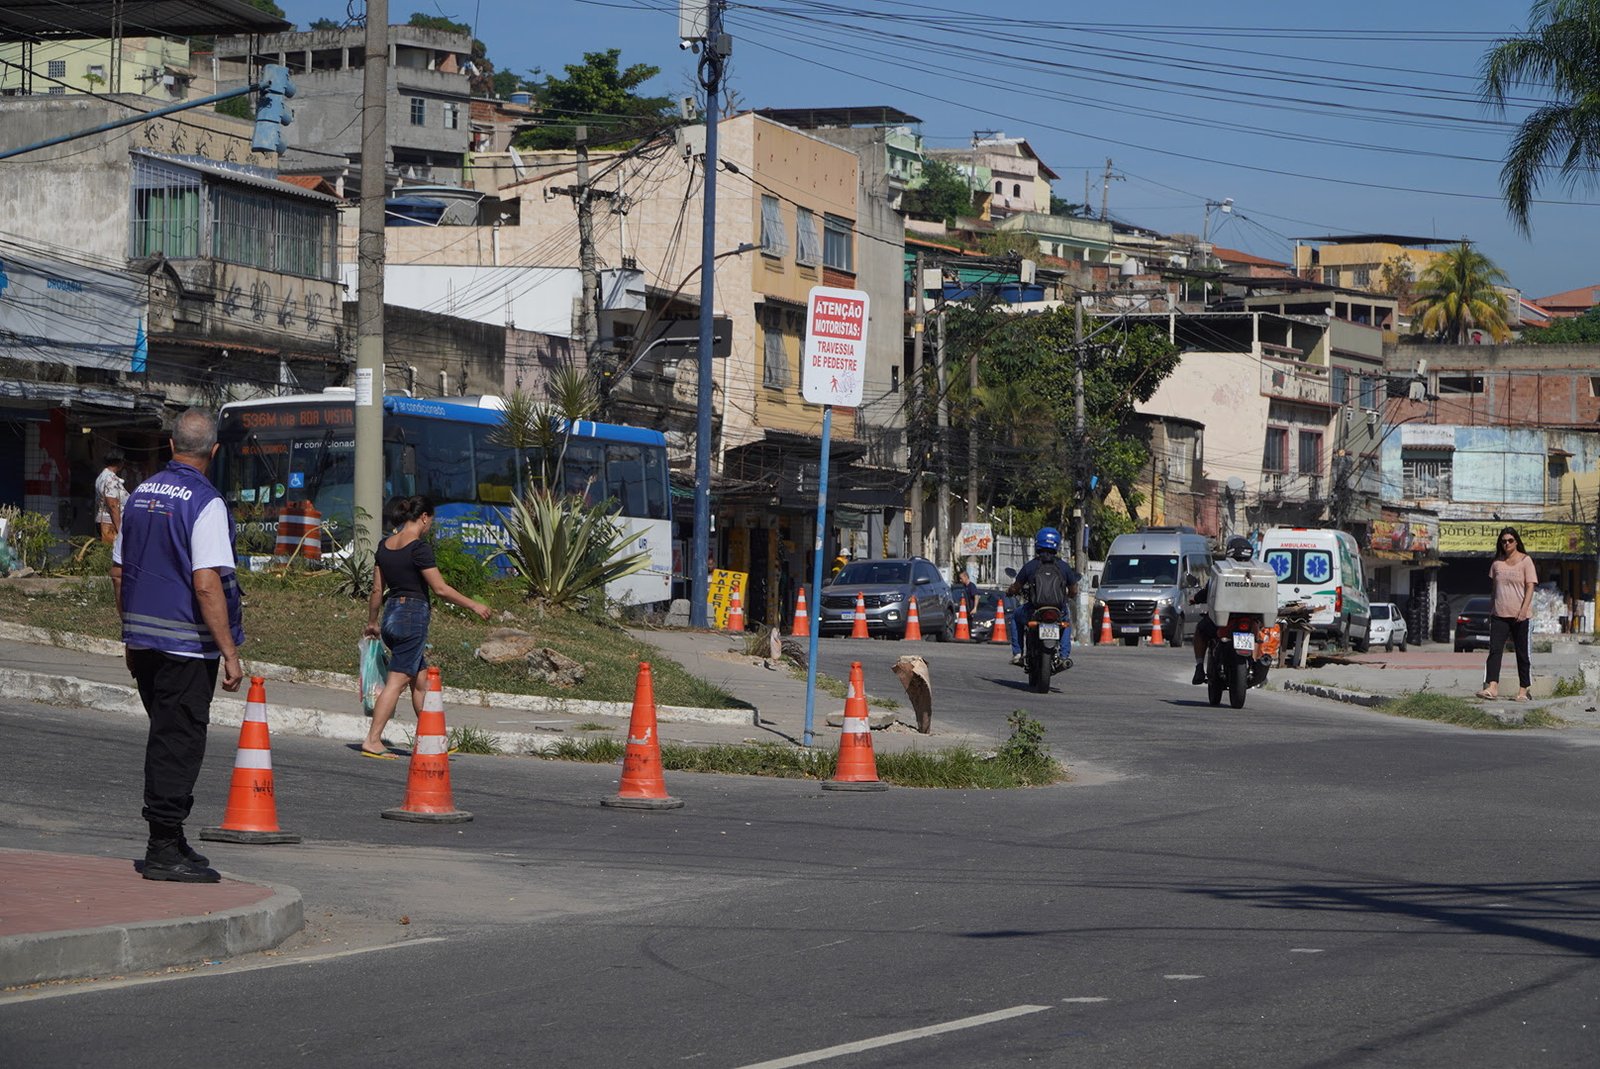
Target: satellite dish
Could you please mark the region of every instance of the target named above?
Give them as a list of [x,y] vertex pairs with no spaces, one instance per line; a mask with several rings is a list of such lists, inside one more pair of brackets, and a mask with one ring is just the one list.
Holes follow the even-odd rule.
[[1245,483],[1243,479],[1237,476],[1232,476],[1227,479],[1226,484],[1228,490],[1233,493],[1241,493],[1245,488]]

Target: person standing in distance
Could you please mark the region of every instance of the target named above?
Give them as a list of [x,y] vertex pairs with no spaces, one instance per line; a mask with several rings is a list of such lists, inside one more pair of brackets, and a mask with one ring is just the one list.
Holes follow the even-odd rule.
[[1496,554],[1489,571],[1493,592],[1492,616],[1490,622],[1490,642],[1486,665],[1485,686],[1476,693],[1479,698],[1494,699],[1499,697],[1499,677],[1503,651],[1508,638],[1512,641],[1517,663],[1519,687],[1515,700],[1528,702],[1531,683],[1531,653],[1530,638],[1532,601],[1537,582],[1537,571],[1514,527],[1506,526],[1497,535]]
[[193,806],[193,792],[204,758],[210,705],[220,669],[224,691],[237,691],[244,676],[238,653],[244,639],[240,593],[235,574],[234,528],[221,495],[205,475],[217,447],[217,421],[208,412],[189,408],[177,418],[170,437],[172,459],[165,468],[138,486],[126,503],[113,549],[111,575],[126,648],[126,660],[150,722],[144,765],[144,816],[150,831],[142,877],[151,880],[211,883],[221,878],[185,840],[183,826]]
[[113,543],[121,525],[123,508],[129,495],[122,477],[124,458],[120,450],[112,449],[107,451],[104,460],[105,467],[95,480],[96,515],[101,541],[105,543]]

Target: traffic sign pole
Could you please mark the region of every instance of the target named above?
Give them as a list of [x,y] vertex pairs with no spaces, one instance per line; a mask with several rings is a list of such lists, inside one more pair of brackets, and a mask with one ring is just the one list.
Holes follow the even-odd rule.
[[807,674],[806,703],[803,743],[808,747],[812,744],[813,732],[819,639],[825,612],[822,603],[821,584],[825,539],[828,472],[830,457],[832,405],[826,405],[823,412],[818,498],[813,553],[813,564],[810,603],[813,607],[814,621],[810,627]]

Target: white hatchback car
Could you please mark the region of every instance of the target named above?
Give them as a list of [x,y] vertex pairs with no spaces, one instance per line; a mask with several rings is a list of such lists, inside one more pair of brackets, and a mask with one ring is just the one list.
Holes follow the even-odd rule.
[[1373,602],[1370,607],[1371,613],[1371,622],[1370,645],[1375,646],[1381,644],[1387,650],[1392,650],[1397,646],[1402,653],[1406,650],[1408,637],[1406,623],[1401,613],[1393,603],[1381,602]]

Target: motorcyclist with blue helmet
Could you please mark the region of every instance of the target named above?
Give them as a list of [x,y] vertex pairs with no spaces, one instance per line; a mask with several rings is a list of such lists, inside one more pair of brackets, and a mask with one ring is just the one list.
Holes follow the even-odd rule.
[[[1029,615],[1036,605],[1054,603],[1070,621],[1072,604],[1077,598],[1081,576],[1064,560],[1058,556],[1062,543],[1062,534],[1056,527],[1043,527],[1035,536],[1035,557],[1023,565],[1006,591],[1007,597],[1016,598],[1021,594],[1026,599],[1017,602],[1013,611],[1009,629],[1012,652],[1011,664],[1018,666],[1023,664],[1022,643]],[[1035,581],[1041,568],[1058,569],[1061,582],[1044,584],[1066,592],[1064,597],[1049,598],[1045,601],[1035,602],[1040,584]],[[1060,654],[1065,668],[1070,668],[1071,632],[1069,628],[1064,631]]]

